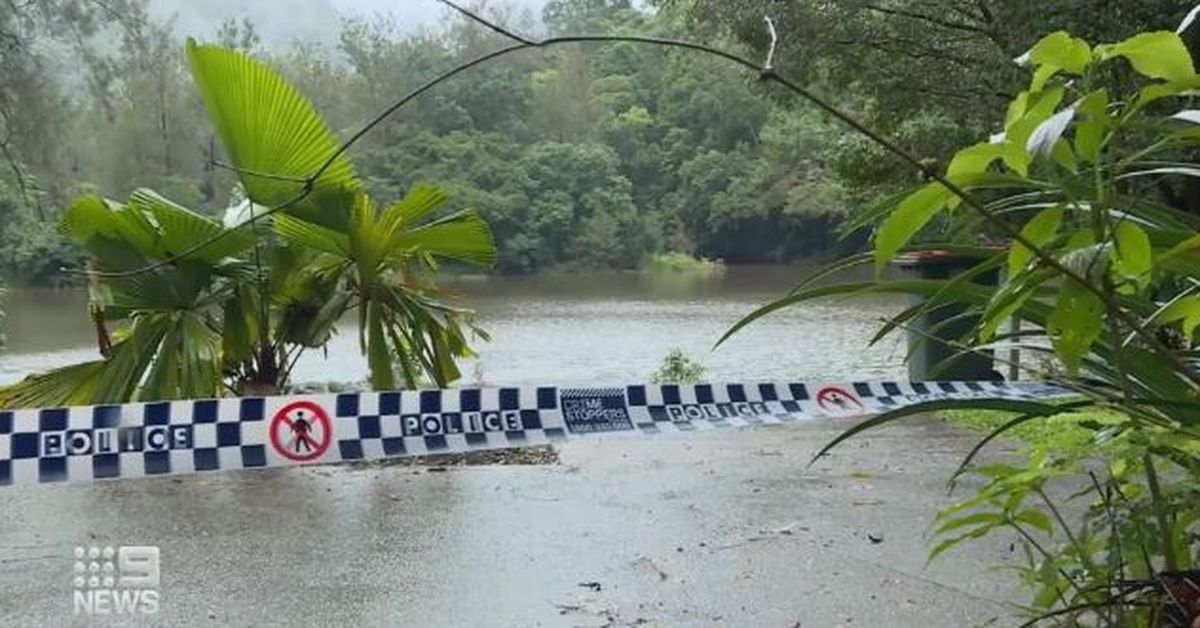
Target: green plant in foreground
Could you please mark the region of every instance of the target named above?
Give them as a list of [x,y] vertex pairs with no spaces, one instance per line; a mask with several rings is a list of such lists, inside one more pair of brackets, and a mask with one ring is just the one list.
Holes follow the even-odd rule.
[[[923,301],[888,320],[876,340],[936,308],[966,307],[942,326],[965,319],[977,321],[970,333],[953,340],[964,352],[986,350],[1012,340],[1028,355],[1053,357],[1061,367],[1041,375],[1079,394],[1064,404],[991,400],[931,401],[871,418],[836,438],[821,454],[861,432],[917,413],[956,409],[1013,411],[1014,415],[980,442],[963,464],[985,482],[973,497],[939,515],[935,555],[960,543],[1001,530],[1016,533],[1030,561],[1018,574],[1034,591],[1027,608],[1031,621],[1068,626],[1193,626],[1200,614],[1200,494],[1200,374],[1194,365],[1193,336],[1200,323],[1200,216],[1187,210],[1188,181],[1200,176],[1193,160],[1200,147],[1200,111],[1187,108],[1200,87],[1191,56],[1176,32],[1144,32],[1119,43],[1094,45],[1061,31],[1046,36],[1019,60],[1032,69],[1032,82],[1009,104],[1002,134],[957,152],[942,177],[849,220],[848,231],[877,222],[872,252],[837,262],[739,322],[727,335],[770,312],[812,299],[836,295],[888,292],[920,296]],[[1069,447],[1057,437],[1038,440],[1024,464],[969,466],[980,449],[997,436],[1068,411],[1105,412],[1071,424],[1086,431],[1086,447]],[[881,280],[813,287],[817,280],[858,264],[882,270],[901,253],[947,250],[979,258],[975,267],[951,279]],[[971,279],[1000,268],[1008,279],[999,290],[980,286]],[[1023,323],[1020,333],[1000,331],[1012,317]]]
[[188,57],[207,110],[238,175],[246,202],[230,211],[229,222],[240,224],[270,208],[283,208],[250,228],[231,229],[149,190],[136,190],[124,204],[91,196],[78,199],[65,212],[59,229],[86,250],[91,260],[90,305],[102,359],[57,369],[0,390],[0,407],[34,407],[219,396],[226,388],[240,394],[277,393],[285,388],[296,360],[305,350],[323,347],[347,312],[357,312],[360,343],[374,389],[396,389],[400,379],[409,386],[426,378],[442,386],[461,377],[455,359],[472,355],[466,339],[473,330],[472,314],[441,302],[444,294],[432,280],[440,259],[485,266],[494,262],[495,252],[487,226],[472,210],[438,216],[448,198],[438,187],[416,185],[396,203],[380,208],[365,194],[348,158],[339,155],[309,186],[304,180],[339,150],[339,145],[309,102],[270,68],[249,57],[227,49],[188,42]]

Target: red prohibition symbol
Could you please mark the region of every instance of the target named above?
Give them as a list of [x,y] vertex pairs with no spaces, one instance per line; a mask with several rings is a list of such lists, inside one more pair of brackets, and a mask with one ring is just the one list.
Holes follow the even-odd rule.
[[823,410],[842,413],[865,410],[863,404],[852,394],[838,387],[827,387],[820,390],[816,395],[816,400],[818,404]]
[[329,447],[333,435],[329,419],[325,411],[317,404],[307,401],[298,401],[281,408],[273,417],[269,433],[271,445],[276,452],[287,459],[298,462],[307,462],[320,457]]

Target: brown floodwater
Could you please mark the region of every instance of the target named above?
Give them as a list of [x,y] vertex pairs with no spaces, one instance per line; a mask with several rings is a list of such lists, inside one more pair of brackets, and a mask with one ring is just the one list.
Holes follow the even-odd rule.
[[[516,277],[457,278],[450,281],[467,306],[474,308],[493,340],[476,344],[479,359],[463,362],[464,384],[520,384],[609,385],[647,380],[670,350],[678,348],[707,366],[710,381],[903,377],[904,342],[898,335],[870,348],[866,345],[882,318],[902,308],[901,297],[835,298],[783,310],[757,322],[714,351],[713,344],[730,325],[760,305],[788,290],[812,268],[803,266],[729,267],[723,275],[711,277],[610,273]],[[0,351],[0,384],[13,382],[31,373],[95,358],[95,336],[88,324],[85,293],[78,290],[12,289],[6,299],[8,345]],[[293,377],[296,382],[357,381],[365,379],[366,367],[351,320],[346,322],[325,351],[310,351],[299,361]]]

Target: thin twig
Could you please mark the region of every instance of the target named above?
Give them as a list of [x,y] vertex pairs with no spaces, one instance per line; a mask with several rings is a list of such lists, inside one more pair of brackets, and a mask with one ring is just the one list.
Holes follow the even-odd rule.
[[501,25],[483,18],[470,10],[455,3],[447,1],[442,1],[452,9],[465,16],[472,21],[483,26],[504,37],[521,43],[531,47],[535,47],[540,46],[538,42],[523,36],[515,32],[505,28]]
[[1106,608],[1114,606],[1148,606],[1150,604],[1125,601],[1123,598],[1118,597],[1098,602],[1078,604],[1044,614],[1032,619],[1025,623],[1021,624],[1020,628],[1031,628],[1045,620],[1082,611],[1100,608]]
[[209,160],[211,166],[231,171],[243,175],[259,178],[300,183],[304,183],[308,181],[310,177],[303,177],[257,171],[252,169],[244,168],[222,162],[218,160]]

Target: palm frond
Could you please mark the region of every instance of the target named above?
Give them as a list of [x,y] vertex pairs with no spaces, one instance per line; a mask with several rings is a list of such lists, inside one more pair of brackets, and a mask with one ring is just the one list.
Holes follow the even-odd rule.
[[[140,189],[133,192],[125,207],[125,211],[141,211],[152,217],[157,225],[156,256],[160,259],[198,260],[213,263],[238,254],[254,246],[257,241],[253,234],[243,231],[229,231],[216,221],[198,214],[163,197],[152,190]],[[203,242],[211,242],[205,246],[182,257],[176,256]],[[215,238],[221,234],[225,237]]]
[[101,374],[106,366],[106,361],[100,360],[81,363],[30,376],[19,382],[0,389],[0,408],[9,409],[66,407],[91,403],[94,398],[94,393]]
[[421,226],[401,231],[393,238],[392,247],[397,253],[418,252],[477,265],[489,267],[495,263],[497,255],[489,225],[472,210],[465,210]]
[[[218,46],[197,44],[194,40],[188,40],[187,51],[195,82],[230,160],[240,170],[239,177],[248,198],[260,206],[275,207],[299,197],[304,191],[303,179],[314,175],[339,150],[339,144],[309,101],[271,68],[247,55]],[[338,229],[347,225],[347,215],[336,209],[346,207],[348,195],[360,190],[361,185],[348,158],[340,154],[315,181],[310,194],[287,209],[287,213],[311,222]]]

